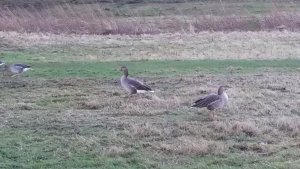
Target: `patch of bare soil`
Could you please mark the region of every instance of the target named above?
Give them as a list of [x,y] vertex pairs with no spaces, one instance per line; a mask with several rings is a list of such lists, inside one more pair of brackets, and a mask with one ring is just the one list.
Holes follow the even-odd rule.
[[[135,147],[143,147],[142,151],[155,152],[159,154],[194,155],[221,154],[233,152],[241,152],[269,155],[279,152],[284,147],[291,147],[296,144],[300,137],[300,118],[299,114],[300,108],[300,76],[296,73],[264,73],[259,76],[253,74],[241,75],[213,75],[191,76],[180,76],[173,78],[144,78],[156,93],[129,95],[121,88],[117,79],[97,79],[93,78],[77,79],[44,80],[28,79],[1,79],[0,83],[1,89],[0,97],[1,101],[0,127],[16,128],[20,127],[39,132],[48,132],[53,131],[67,133],[75,133],[83,137],[91,136],[96,137],[100,135],[99,131],[107,131],[107,137],[118,141],[107,148],[106,153],[113,155],[130,151]],[[213,121],[208,120],[208,111],[204,109],[192,109],[188,106],[196,99],[212,92],[216,92],[219,85],[228,85],[232,87],[226,92],[229,96],[229,103],[227,107],[217,112],[217,120]]]

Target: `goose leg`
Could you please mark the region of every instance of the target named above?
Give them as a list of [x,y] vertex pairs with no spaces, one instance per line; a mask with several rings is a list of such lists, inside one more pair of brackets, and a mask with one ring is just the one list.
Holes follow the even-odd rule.
[[215,114],[214,109],[213,111],[209,112],[209,119],[212,121],[216,120],[215,119]]

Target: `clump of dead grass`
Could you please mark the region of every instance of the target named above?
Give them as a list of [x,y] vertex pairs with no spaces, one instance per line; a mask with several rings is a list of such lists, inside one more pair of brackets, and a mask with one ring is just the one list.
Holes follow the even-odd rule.
[[250,122],[235,122],[231,127],[231,132],[234,134],[238,134],[243,133],[250,137],[258,135],[259,131],[259,129],[255,126],[256,125]]
[[139,138],[152,137],[162,136],[163,132],[162,130],[149,123],[145,123],[143,124],[132,124],[128,130],[128,132],[127,134],[132,136],[135,137]]
[[183,155],[203,155],[212,154],[216,155],[221,154],[225,152],[227,148],[224,144],[220,142],[204,140],[192,137],[186,137],[184,136],[177,139],[173,142],[169,143],[164,142],[159,144],[158,148],[162,151],[166,153],[176,154]]
[[112,145],[108,146],[105,150],[105,154],[107,154],[109,156],[113,157],[120,156],[124,156],[128,154],[134,153],[134,151],[132,149],[128,148],[127,149],[122,146],[118,145]]
[[282,131],[286,132],[292,136],[293,137],[299,136],[300,134],[300,122],[298,118],[292,118],[284,117],[277,120],[277,126],[280,131]]
[[165,109],[171,109],[179,106],[182,102],[181,98],[180,98],[176,96],[171,96],[167,98],[160,98],[156,95],[152,96],[152,98],[155,102],[156,105]]
[[197,128],[196,128],[192,125],[188,123],[182,123],[182,122],[178,124],[179,129],[184,131],[186,135],[187,134],[191,135],[195,135],[199,132],[197,132]]
[[263,154],[267,154],[270,153],[270,149],[267,144],[251,143],[242,143],[238,144],[232,145],[234,146],[232,147],[241,151],[249,151],[247,152],[251,151],[257,153]]
[[100,109],[102,107],[97,100],[87,100],[89,101],[84,101],[78,104],[78,105],[80,109],[95,110]]
[[[166,110],[173,109],[177,107],[181,104],[181,100],[177,97],[171,97],[162,99],[155,95],[134,95],[125,100],[120,104],[118,108],[118,113],[130,115],[141,115],[150,116],[159,114],[163,114],[167,112]],[[121,113],[119,110],[122,110]]]
[[215,129],[213,130],[220,133],[224,133],[229,132],[229,126],[224,122],[220,121],[216,121],[214,122],[209,126],[213,129]]
[[[251,122],[234,122],[233,124],[229,124],[221,121],[216,121],[218,122],[214,122],[208,126],[211,128],[216,132],[220,134],[234,135],[246,134],[248,136],[253,137],[251,136],[256,136],[259,134],[260,130]],[[223,135],[219,135],[221,136]]]

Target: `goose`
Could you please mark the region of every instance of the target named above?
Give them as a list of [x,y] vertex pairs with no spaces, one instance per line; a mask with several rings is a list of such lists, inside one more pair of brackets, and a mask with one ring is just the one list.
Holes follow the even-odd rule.
[[1,61],[0,62],[0,66],[4,65],[5,63]]
[[12,65],[7,65],[5,66],[5,70],[8,74],[12,76],[12,77],[23,73],[31,69],[31,66],[30,66],[23,64],[10,64]]
[[131,94],[141,93],[150,92],[155,92],[147,85],[146,85],[139,81],[133,78],[128,77],[128,68],[126,66],[122,66],[121,69],[122,72],[123,70],[124,75],[122,76],[120,82],[121,80],[121,85],[125,90]]
[[212,118],[210,113],[210,118],[214,119],[214,110],[223,108],[228,102],[228,96],[225,92],[226,89],[230,87],[228,86],[220,86],[218,89],[218,93],[216,94],[210,94],[204,97],[199,99],[192,103],[191,107],[196,107],[201,108],[205,107],[212,112]]

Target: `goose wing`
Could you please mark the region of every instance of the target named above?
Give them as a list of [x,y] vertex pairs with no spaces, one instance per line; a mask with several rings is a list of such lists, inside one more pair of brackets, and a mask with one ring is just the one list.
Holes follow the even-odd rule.
[[220,96],[215,94],[211,94],[203,98],[201,98],[197,100],[193,103],[191,107],[200,107],[198,108],[206,107],[210,104],[218,100],[219,100]]
[[15,64],[12,66],[14,66],[21,69],[28,68],[30,68],[30,66],[23,64]]
[[146,85],[139,81],[135,79],[131,78],[127,78],[128,85],[132,86],[133,87],[137,90],[152,91],[152,89],[147,85]]
[[208,110],[212,110],[223,107],[224,103],[222,99],[217,99],[219,100],[216,100],[210,103],[207,107]]

